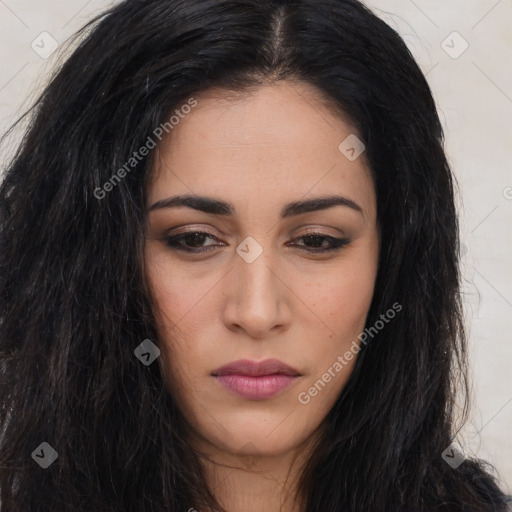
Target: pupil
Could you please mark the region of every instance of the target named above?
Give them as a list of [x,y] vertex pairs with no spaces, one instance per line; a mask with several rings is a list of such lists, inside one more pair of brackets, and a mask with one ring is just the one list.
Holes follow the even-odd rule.
[[191,240],[193,241],[187,245],[195,245],[197,242],[197,245],[201,245],[203,244],[205,235],[200,233],[196,233],[192,234],[188,234],[185,241]]
[[316,235],[311,235],[307,237],[311,242],[312,239],[313,243],[312,245],[315,247],[321,246],[322,245],[321,240],[322,242],[323,237]]

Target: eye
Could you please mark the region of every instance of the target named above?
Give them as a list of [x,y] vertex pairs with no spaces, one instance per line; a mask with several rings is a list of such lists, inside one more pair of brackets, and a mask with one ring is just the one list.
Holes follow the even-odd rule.
[[[344,239],[333,237],[317,232],[308,232],[307,234],[297,238],[296,240],[302,240],[309,243],[311,245],[305,244],[290,244],[305,248],[303,250],[314,253],[321,253],[340,250],[351,242],[351,240],[346,238]],[[327,242],[327,246],[325,246],[325,242]]]
[[214,236],[206,232],[189,231],[178,235],[165,237],[165,244],[174,249],[191,253],[201,253],[210,251],[215,249],[216,245],[210,245],[202,248],[202,245],[206,239],[211,238],[209,239],[217,240]]
[[[204,242],[209,239],[219,242],[219,240],[208,232],[195,231],[191,231],[175,235],[166,237],[165,240],[166,245],[173,249],[190,253],[203,253],[211,251],[224,244],[211,244],[204,246]],[[340,250],[352,241],[349,239],[342,239],[315,232],[308,232],[307,234],[295,239],[306,242],[302,244],[289,244],[289,245],[298,247],[310,253],[322,253],[332,251]]]

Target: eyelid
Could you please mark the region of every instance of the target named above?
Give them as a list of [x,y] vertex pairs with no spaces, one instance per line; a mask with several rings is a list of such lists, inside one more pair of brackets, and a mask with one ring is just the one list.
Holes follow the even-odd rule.
[[[177,231],[166,232],[164,236],[166,238],[173,237],[185,234],[202,233],[210,236],[223,245],[227,245],[223,241],[218,239],[227,236],[223,234],[219,235],[213,233],[207,228],[200,226],[192,226],[188,225],[181,229],[177,228]],[[323,232],[321,228],[309,227],[304,231],[300,231],[292,236],[292,240],[294,240],[309,236],[323,236],[327,238],[337,239],[344,238],[348,238],[343,232],[338,235],[335,235]]]
[[182,234],[195,233],[202,232],[200,233],[205,233],[215,238],[218,238],[226,235],[221,234],[219,235],[213,233],[209,228],[205,228],[204,226],[186,225],[186,226],[175,228],[166,232],[164,236],[177,236]]
[[[219,247],[228,245],[216,236],[205,230],[191,228],[178,233],[170,234],[164,237],[163,242],[173,250],[196,255],[205,254],[215,250]],[[306,232],[292,238],[291,242],[299,241],[309,237],[317,237],[329,240],[330,247],[308,248],[307,244],[293,243],[289,242],[285,245],[295,248],[299,247],[302,252],[319,255],[325,254],[336,253],[340,251],[351,243],[352,239],[348,237],[338,237],[329,235],[310,227]],[[190,249],[175,242],[191,234],[199,234],[206,235],[206,237],[214,240],[219,243],[213,245],[194,248]],[[172,239],[173,243],[169,243]]]
[[[227,237],[227,235],[219,231],[220,234],[213,233],[210,229],[201,225],[188,225],[178,227],[166,232],[164,236],[176,236],[185,233],[194,233],[199,232],[206,233],[214,238]],[[315,227],[308,226],[304,232],[300,231],[303,226],[299,226],[293,236],[293,238],[312,235],[319,235],[336,238],[343,237],[347,237],[343,231],[336,228],[337,234],[331,234],[321,231],[324,229],[333,229],[335,228]]]
[[308,227],[304,232],[300,231],[296,234],[294,236],[295,238],[298,237],[313,235],[320,235],[334,238],[345,237],[344,233],[343,233],[338,230],[339,234],[330,234],[323,231],[321,230],[325,229],[329,229],[327,228],[315,227]]

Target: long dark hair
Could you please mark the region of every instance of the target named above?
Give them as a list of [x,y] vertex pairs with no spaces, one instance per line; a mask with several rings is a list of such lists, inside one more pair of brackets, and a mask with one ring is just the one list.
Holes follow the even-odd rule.
[[[304,511],[505,511],[504,497],[484,462],[468,458],[455,469],[441,457],[458,430],[452,419],[456,386],[467,394],[466,343],[459,291],[458,226],[454,201],[454,182],[443,148],[444,135],[429,86],[399,34],[356,0],[125,0],[91,21],[76,35],[82,39],[30,110],[31,124],[7,168],[0,190],[0,497],[0,511],[186,511],[192,508],[221,510],[207,486],[199,457],[189,446],[186,423],[173,398],[165,389],[159,364],[143,365],[133,352],[145,338],[159,344],[152,301],[142,268],[146,220],[145,193],[152,168],[152,154],[140,159],[101,197],[99,191],[148,139],[180,105],[213,86],[242,92],[283,79],[315,85],[335,111],[351,120],[365,146],[376,189],[382,245],[375,291],[366,325],[373,325],[396,301],[403,306],[399,314],[363,346],[352,375],[323,424],[322,438],[303,472],[299,491]],[[35,462],[37,453],[51,453],[48,442],[58,457],[45,469]],[[463,403],[461,421],[467,417],[467,399]]]

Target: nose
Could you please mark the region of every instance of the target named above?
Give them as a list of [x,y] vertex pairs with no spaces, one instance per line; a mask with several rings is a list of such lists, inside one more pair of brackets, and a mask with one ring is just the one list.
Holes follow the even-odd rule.
[[229,330],[241,332],[252,338],[264,338],[288,328],[291,316],[290,311],[290,298],[291,290],[284,271],[271,256],[271,249],[266,249],[253,261],[247,260],[237,254],[234,260],[234,267],[227,277],[226,283],[227,297],[224,307],[224,323]]

